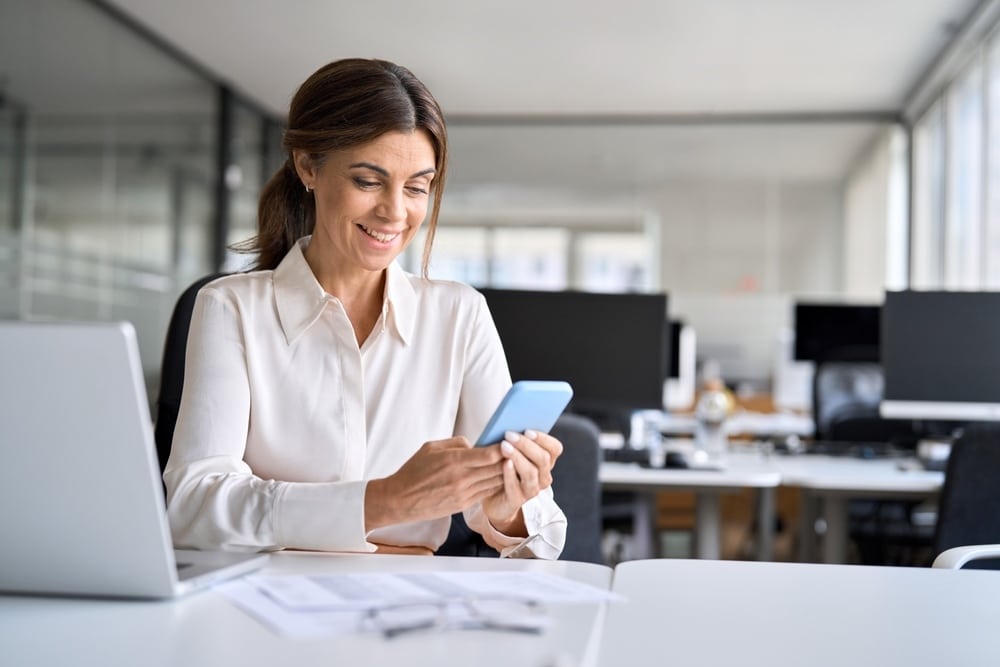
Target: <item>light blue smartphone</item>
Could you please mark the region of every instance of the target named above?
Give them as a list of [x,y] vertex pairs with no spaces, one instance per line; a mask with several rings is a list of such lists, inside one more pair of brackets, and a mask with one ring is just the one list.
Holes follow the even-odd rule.
[[523,380],[514,383],[503,399],[489,421],[483,432],[476,442],[476,446],[481,446],[494,444],[503,440],[505,432],[510,431],[521,433],[529,429],[547,433],[553,426],[568,404],[573,394],[572,388],[567,382],[543,380]]

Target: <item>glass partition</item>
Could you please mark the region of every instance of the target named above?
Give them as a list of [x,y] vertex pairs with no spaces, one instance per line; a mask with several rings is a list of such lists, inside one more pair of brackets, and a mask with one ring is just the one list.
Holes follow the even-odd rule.
[[[194,66],[96,4],[79,0],[3,0],[0,4],[0,317],[102,320],[129,320],[136,328],[151,400],[155,400],[165,332],[177,295],[194,280],[217,269],[218,224],[242,235],[255,225],[256,200],[263,177],[264,142],[271,154],[280,138],[280,126],[249,103],[236,102],[230,129],[231,164],[219,164],[220,85]],[[224,179],[231,197],[228,207],[219,207],[219,183]]]

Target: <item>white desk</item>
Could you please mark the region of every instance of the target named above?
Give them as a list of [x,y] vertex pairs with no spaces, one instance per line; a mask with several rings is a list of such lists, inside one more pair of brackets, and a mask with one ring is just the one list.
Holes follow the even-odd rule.
[[[597,650],[604,613],[603,605],[564,605],[548,607],[554,623],[541,636],[481,631],[421,632],[388,640],[370,633],[310,640],[281,638],[218,593],[210,590],[172,601],[149,602],[44,598],[0,595],[0,664],[39,667],[70,665],[193,667],[303,665],[420,665],[447,666],[579,664],[592,663]],[[610,586],[611,570],[605,566],[568,562],[403,556],[355,556],[303,553],[277,553],[263,573],[391,572],[450,569],[528,569],[571,578],[603,588]]]
[[925,666],[1000,664],[1000,643],[995,632],[1000,608],[1000,577],[995,572],[883,567],[668,559],[624,562],[616,567],[613,590],[626,596],[629,602],[609,605],[598,665],[605,667],[660,667],[664,665],[739,665],[744,667],[888,665]]
[[656,492],[669,490],[696,492],[696,553],[699,558],[718,559],[721,553],[720,540],[719,496],[724,493],[733,493],[749,488],[757,492],[758,560],[771,560],[773,556],[775,490],[781,481],[780,472],[761,455],[753,452],[733,452],[728,457],[726,469],[721,471],[682,469],[643,468],[636,464],[605,462],[601,464],[599,474],[602,488],[610,490],[628,490],[637,492],[639,496],[634,519],[637,537],[642,540],[637,551],[651,555],[656,554],[655,504]]
[[[725,425],[726,433],[732,435],[746,435],[760,438],[796,435],[802,437],[812,436],[814,431],[814,422],[810,415],[799,413],[783,412],[769,413],[738,410],[727,419]],[[663,412],[660,421],[660,428],[662,432],[674,435],[694,435],[698,419],[692,414]]]
[[801,510],[799,530],[800,545],[807,550],[800,555],[800,560],[812,560],[812,554],[808,552],[817,511],[813,500],[818,499],[823,506],[818,510],[826,522],[826,532],[823,539],[823,563],[845,563],[848,534],[847,517],[849,499],[855,498],[927,498],[937,494],[944,482],[944,473],[903,467],[907,464],[895,459],[866,460],[857,458],[814,455],[796,456],[777,456],[772,459],[780,472],[783,485],[800,487],[805,493]]

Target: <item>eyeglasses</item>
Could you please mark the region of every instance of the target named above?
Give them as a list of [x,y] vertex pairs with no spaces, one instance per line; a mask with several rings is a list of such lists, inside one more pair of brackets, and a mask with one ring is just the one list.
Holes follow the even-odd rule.
[[541,604],[531,600],[503,599],[471,599],[436,603],[423,603],[401,604],[371,609],[366,612],[363,622],[368,628],[375,629],[388,639],[417,631],[474,630],[486,630],[530,634],[540,634],[548,627],[550,619]]

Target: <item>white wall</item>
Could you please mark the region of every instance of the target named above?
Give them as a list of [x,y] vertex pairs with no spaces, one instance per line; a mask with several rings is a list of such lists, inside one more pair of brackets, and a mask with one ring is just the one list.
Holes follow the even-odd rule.
[[672,315],[682,317],[697,330],[699,358],[711,357],[719,360],[726,379],[768,382],[773,371],[775,343],[780,331],[791,324],[791,305],[796,297],[826,298],[839,296],[843,282],[842,186],[836,183],[699,182],[669,184],[650,196],[662,222],[662,287],[670,293]]

